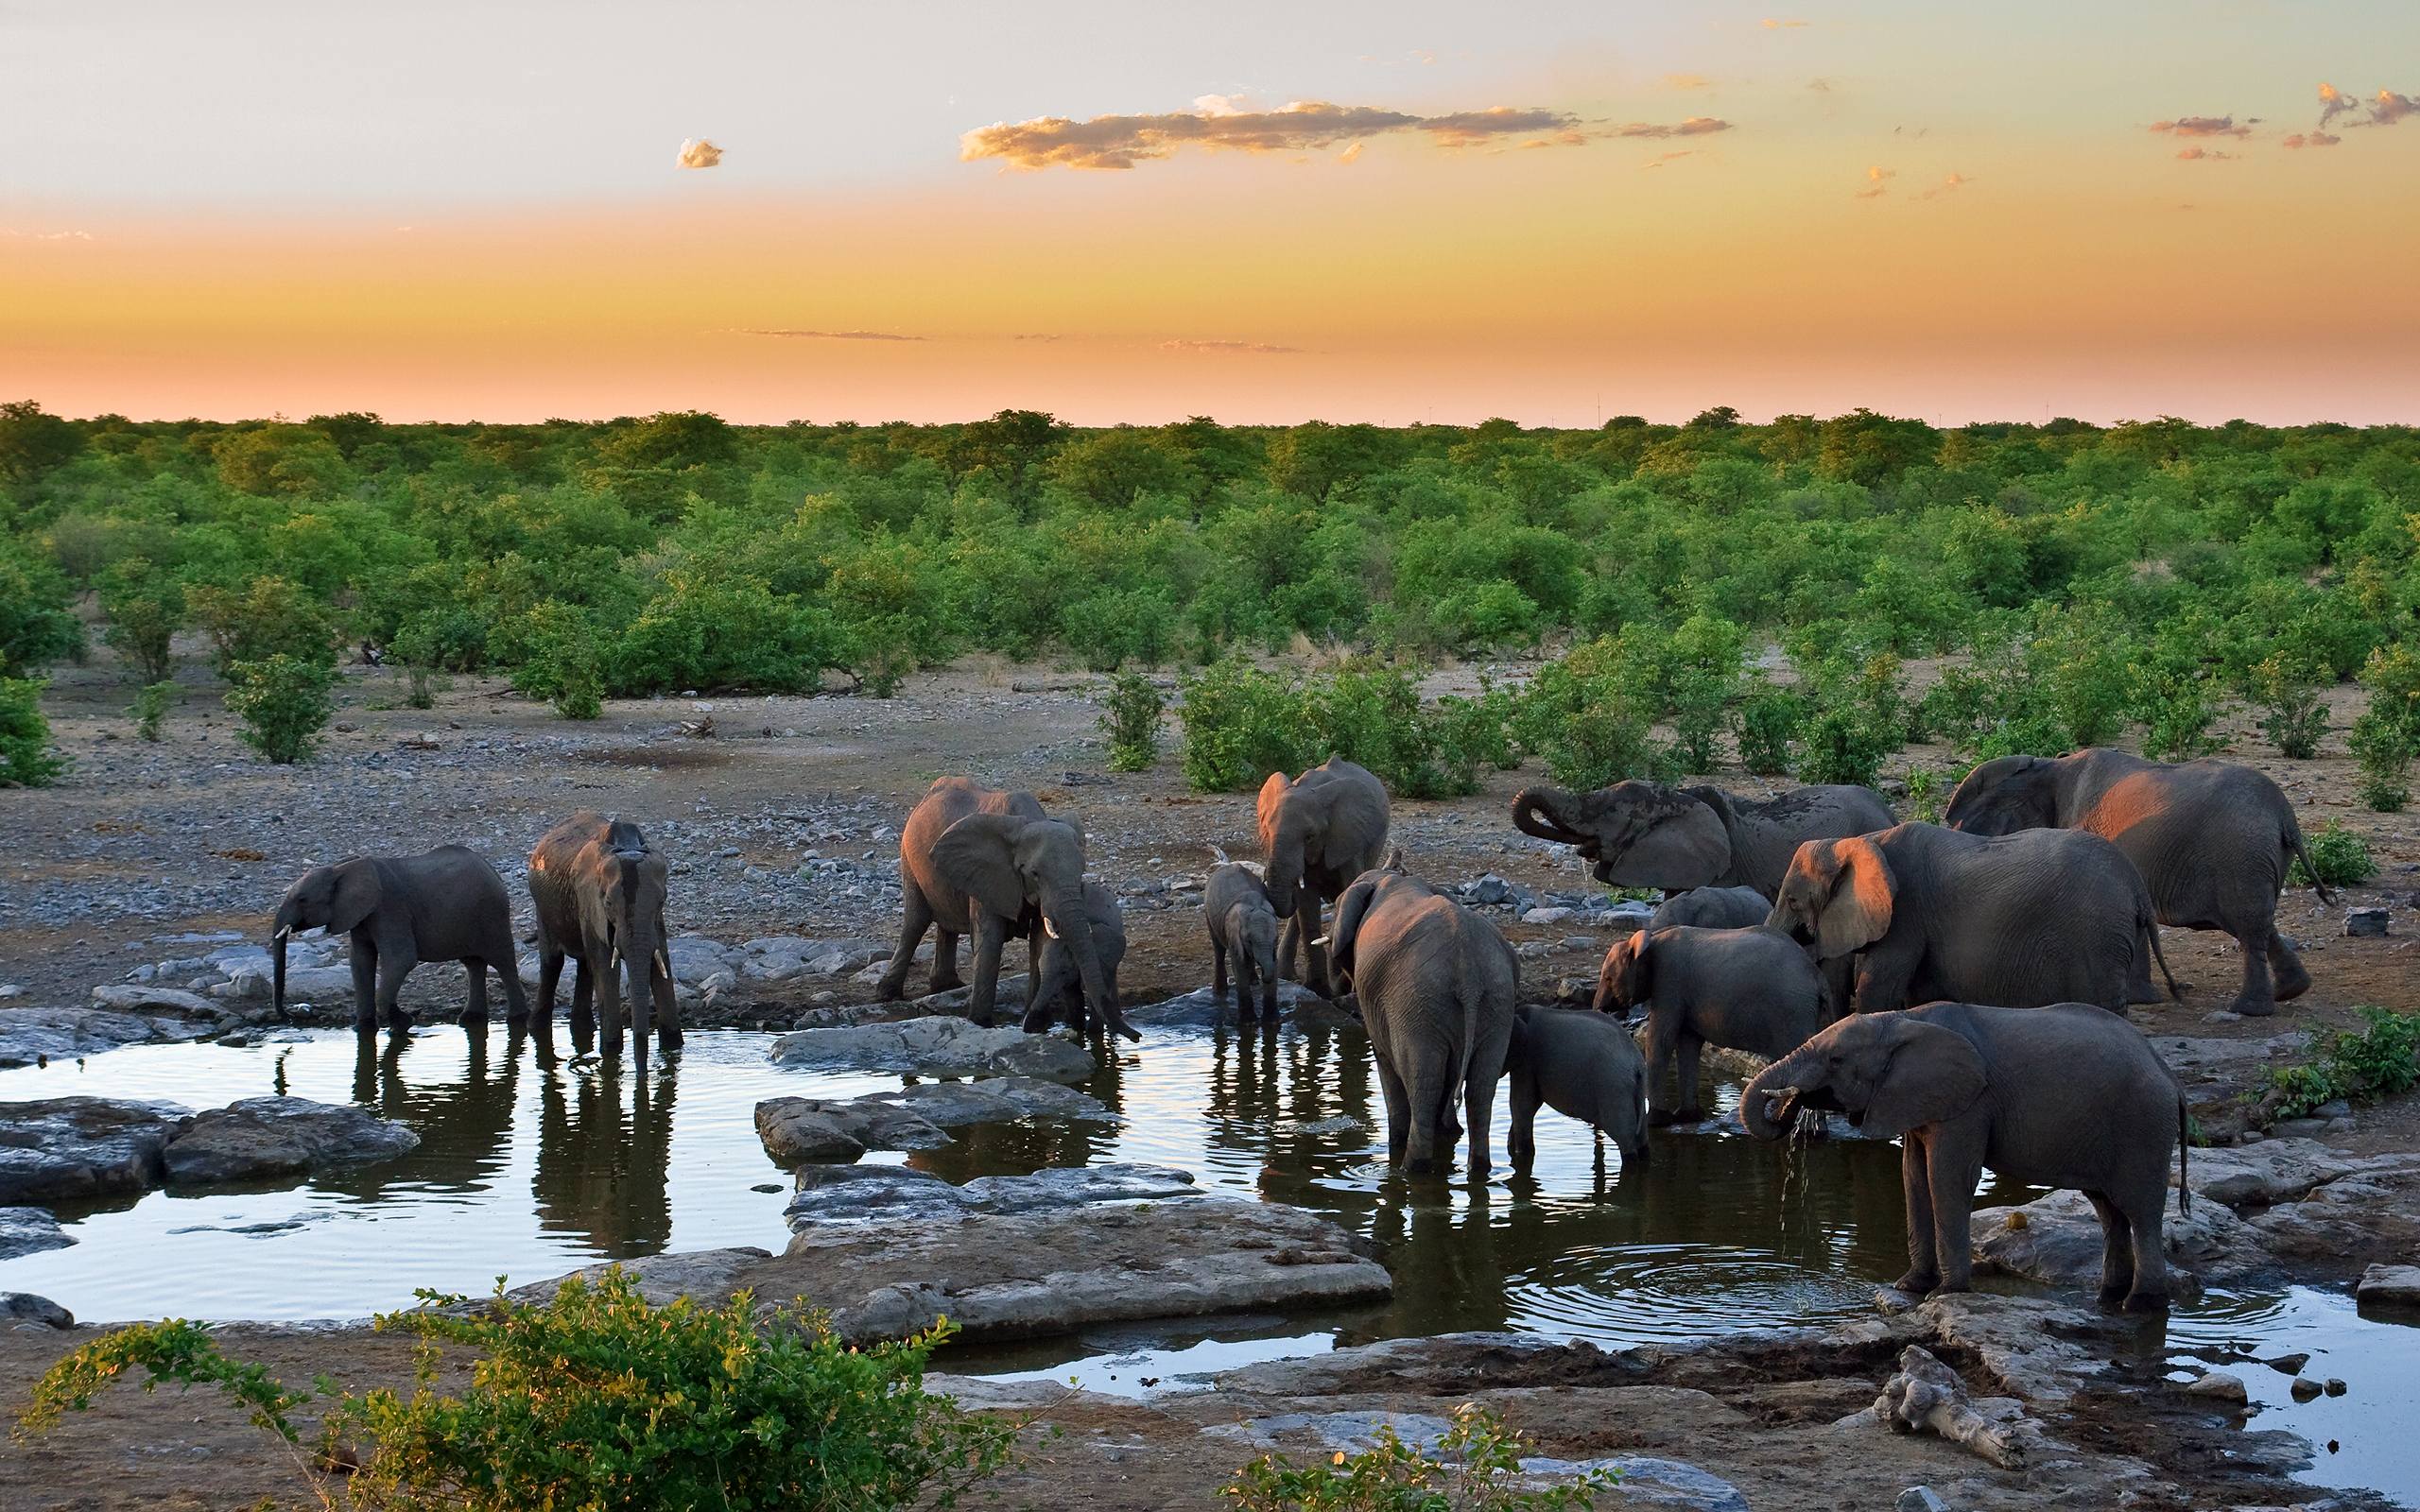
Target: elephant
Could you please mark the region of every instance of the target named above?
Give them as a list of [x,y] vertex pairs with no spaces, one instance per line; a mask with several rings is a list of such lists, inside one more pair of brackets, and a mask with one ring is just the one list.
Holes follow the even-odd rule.
[[1910,1268],[1893,1285],[1914,1296],[1969,1288],[1969,1212],[1981,1169],[2022,1183],[2082,1190],[2093,1205],[2105,1235],[2100,1300],[2150,1312],[2166,1306],[2169,1289],[2162,1228],[2170,1147],[2179,1151],[2179,1212],[2188,1214],[2187,1106],[2174,1077],[2141,1032],[2122,1018],[2077,1002],[2019,1009],[1944,1001],[1914,1009],[1844,1018],[1757,1074],[1743,1091],[1739,1109],[1748,1131],[1763,1140],[1778,1139],[1801,1109],[1838,1109],[1869,1137],[1901,1137]]
[[1679,787],[1632,779],[1583,795],[1554,786],[1526,787],[1512,799],[1512,821],[1526,833],[1576,847],[1599,881],[1612,886],[1685,890],[1711,886],[1750,886],[1770,897],[1777,888],[1797,846],[1806,840],[1852,836],[1887,828],[1896,820],[1882,796],[1864,786],[1809,785],[1764,800],[1740,798],[1712,786]]
[[1214,957],[1213,993],[1223,996],[1228,990],[1230,960],[1234,967],[1239,1015],[1249,1017],[1253,1012],[1253,994],[1257,987],[1260,1013],[1272,1019],[1277,1011],[1278,972],[1277,960],[1278,919],[1260,872],[1249,866],[1226,862],[1212,868],[1203,892],[1203,909]]
[[1849,1010],[1861,1013],[1893,1010],[1938,999],[1991,1002],[2013,1008],[2084,1001],[2118,1013],[2129,1001],[2137,951],[2147,945],[2166,974],[2151,897],[2134,865],[2106,839],[2080,831],[2039,830],[1989,838],[1913,821],[1856,838],[1813,840],[1800,846],[1767,921],[1824,962],[1861,952]]
[[1266,887],[1278,919],[1285,922],[1278,953],[1285,975],[1293,976],[1297,941],[1305,943],[1304,984],[1333,999],[1338,992],[1319,942],[1322,906],[1338,898],[1361,873],[1378,867],[1385,852],[1390,821],[1389,799],[1383,784],[1367,769],[1333,755],[1326,762],[1291,781],[1281,771],[1265,780],[1256,800],[1259,837],[1267,858]]
[[1390,1160],[1413,1175],[1428,1175],[1450,1162],[1460,1104],[1469,1120],[1469,1176],[1479,1179],[1489,1170],[1489,1120],[1495,1092],[1507,1060],[1518,994],[1518,968],[1514,951],[1492,924],[1398,868],[1365,871],[1338,899],[1330,955],[1339,981],[1355,992],[1373,1047],[1388,1117]]
[[1652,930],[1671,926],[1689,926],[1719,929],[1752,927],[1764,922],[1772,905],[1770,896],[1751,886],[1703,886],[1668,896],[1651,917],[1646,928]]
[[[1046,933],[1030,980],[1026,1026],[1047,1029],[1055,1018],[1063,1018],[1080,1034],[1085,1029],[1081,974],[1063,936]],[[1117,975],[1128,943],[1116,897],[1099,884],[1088,880],[1083,885],[1083,906],[1092,928],[1092,937],[1113,997],[1117,993]]]
[[[2115,844],[2140,871],[2163,925],[2224,931],[2240,946],[2244,981],[2230,1009],[2245,1016],[2266,1016],[2308,988],[2311,980],[2293,948],[2274,927],[2275,906],[2294,858],[2314,877],[2292,806],[2272,779],[2247,766],[2211,760],[2165,765],[2110,747],[2088,747],[2056,759],[2018,755],[1985,761],[1968,773],[1952,795],[1944,818],[1953,829],[1996,836],[2034,828],[2075,829],[2098,834]],[[2334,902],[2326,885],[2314,882],[2323,902]]]
[[[989,790],[963,777],[937,778],[903,825],[900,842],[905,915],[900,944],[879,983],[878,995],[887,1002],[901,997],[915,951],[928,926],[938,932],[929,987],[936,993],[959,987],[955,954],[959,934],[973,935],[975,978],[968,1014],[977,1025],[991,1026],[996,1012],[996,984],[1002,950],[1011,935],[1028,939],[1033,983],[1042,977],[1041,938],[1055,934],[1068,946],[1087,1005],[1098,1021],[1131,1040],[1141,1037],[1123,1017],[1084,903],[1084,838],[1075,824],[1050,818],[1030,792]],[[1046,1019],[1029,1005],[1023,1026],[1037,1033],[1046,1026]]]
[[1604,1135],[1614,1139],[1627,1171],[1648,1161],[1647,1120],[1648,1067],[1629,1029],[1616,1019],[1584,1010],[1524,1005],[1517,1009],[1508,1054],[1511,1093],[1510,1159],[1514,1175],[1529,1176],[1535,1157],[1534,1118],[1541,1104],[1595,1129],[1600,1162]]
[[[1650,1102],[1655,1123],[1695,1123],[1704,1116],[1698,1101],[1698,1062],[1703,1043],[1738,1049],[1769,1059],[1786,1055],[1817,1032],[1827,1019],[1831,992],[1814,961],[1788,936],[1761,926],[1721,929],[1684,926],[1646,929],[1611,946],[1602,963],[1594,1008],[1610,1016],[1646,1005]],[[1666,1077],[1677,1071],[1678,1100],[1667,1103],[1662,1096]]]
[[683,1037],[670,966],[665,911],[668,889],[668,867],[635,823],[582,810],[553,827],[533,848],[527,883],[535,907],[540,974],[537,1035],[542,1047],[548,1042],[559,979],[567,956],[577,966],[570,1020],[575,1050],[586,1055],[596,1027],[591,1011],[592,997],[603,1014],[602,1056],[618,1059],[623,1044],[625,978],[636,1056],[647,1057],[651,1033],[667,1053],[680,1048]]
[[526,1023],[529,1010],[518,974],[510,894],[493,865],[464,847],[448,845],[414,856],[355,857],[313,868],[291,886],[272,917],[273,1005],[283,1015],[289,938],[297,930],[320,927],[350,936],[356,1031],[373,1033],[381,1018],[397,1033],[409,1028],[412,1019],[396,1002],[404,979],[416,964],[429,960],[458,960],[468,971],[468,998],[459,1021],[466,1026],[484,1026],[489,1017],[484,974],[493,969],[505,991],[510,1024]]

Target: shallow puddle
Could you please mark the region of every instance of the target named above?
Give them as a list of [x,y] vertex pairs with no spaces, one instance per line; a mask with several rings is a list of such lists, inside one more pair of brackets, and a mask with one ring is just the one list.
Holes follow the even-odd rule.
[[[1024,1349],[961,1353],[949,1368],[1069,1377],[1098,1390],[1143,1391],[1240,1364],[1391,1336],[1499,1328],[1627,1344],[1867,1316],[1874,1290],[1906,1263],[1896,1148],[1856,1139],[1820,1140],[1789,1152],[1718,1125],[1654,1135],[1651,1160],[1634,1171],[1568,1120],[1541,1115],[1534,1178],[1409,1183],[1387,1174],[1380,1107],[1365,1041],[1348,1032],[1288,1029],[1152,1034],[1122,1051],[1087,1084],[1125,1123],[971,1127],[951,1147],[898,1159],[953,1179],[1112,1160],[1139,1160],[1189,1170],[1205,1189],[1315,1209],[1384,1246],[1398,1285],[1392,1304],[1344,1314],[1214,1319],[1182,1329],[1114,1330]],[[345,1031],[247,1047],[198,1044],[131,1047],[82,1061],[0,1072],[0,1101],[67,1095],[164,1098],[199,1108],[272,1092],[362,1105],[414,1127],[424,1143],[406,1158],[273,1192],[155,1193],[113,1211],[62,1211],[76,1246],[0,1263],[0,1288],[51,1296],[88,1321],[180,1315],[275,1320],[354,1317],[411,1303],[415,1287],[471,1293],[546,1278],[596,1260],[748,1244],[778,1250],[788,1178],[764,1153],[752,1125],[755,1102],[778,1094],[845,1096],[901,1085],[900,1076],[782,1071],[765,1060],[769,1033],[697,1032],[675,1066],[540,1068],[499,1029],[479,1040],[441,1026],[363,1052]],[[2420,1332],[2357,1317],[2347,1298],[2297,1287],[2282,1294],[2214,1294],[2143,1339],[2145,1352],[2311,1350],[2310,1373],[2343,1377],[2348,1395],[2294,1404],[2286,1377],[2256,1364],[2233,1364],[2265,1409],[2253,1422],[2302,1432],[2318,1447],[2313,1480],[2420,1494],[2420,1458],[2388,1424],[2420,1420]],[[1493,1140],[1500,1160],[1508,1113],[1499,1095]],[[1737,1087],[1720,1086],[1708,1105],[1728,1109]]]

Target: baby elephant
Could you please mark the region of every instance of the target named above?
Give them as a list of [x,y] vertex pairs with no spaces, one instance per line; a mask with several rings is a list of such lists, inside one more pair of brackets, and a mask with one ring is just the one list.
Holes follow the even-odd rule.
[[1764,923],[1771,910],[1772,900],[1750,885],[1723,887],[1703,886],[1668,896],[1653,912],[1647,927],[1651,930],[1675,925],[1719,928],[1747,927]]
[[1953,1002],[1843,1019],[1756,1076],[1743,1091],[1739,1108],[1747,1129],[1761,1140],[1780,1138],[1801,1108],[1841,1110],[1869,1137],[1901,1137],[1910,1265],[1893,1286],[1913,1295],[1967,1290],[1971,1277],[1970,1217],[1973,1196],[1983,1166],[2014,1182],[2081,1190],[2094,1206],[2105,1234],[2100,1300],[2138,1312],[2163,1309],[2169,1294],[2162,1228],[2171,1147],[2179,1152],[2179,1213],[2188,1214],[2186,1105],[2172,1074],[2141,1033],[2120,1016],[2081,1003],[2010,1009]]
[[[1021,1025],[1027,1032],[1046,1032],[1059,1017],[1080,1034],[1087,1033],[1081,972],[1077,960],[1052,924],[1046,919],[1042,944],[1037,958],[1038,974],[1029,987],[1028,1005]],[[1087,880],[1082,886],[1082,904],[1091,927],[1093,946],[1110,992],[1115,993],[1118,972],[1128,943],[1116,898],[1098,883]],[[1111,1027],[1106,1020],[1095,1015],[1089,1031],[1098,1036]]]
[[1226,863],[1216,866],[1208,875],[1203,902],[1205,920],[1214,954],[1214,994],[1224,996],[1229,988],[1229,964],[1234,960],[1238,1015],[1249,1018],[1253,1012],[1252,995],[1257,983],[1260,1012],[1273,1019],[1277,1011],[1277,946],[1280,925],[1261,874],[1254,868],[1241,864]]
[[[1629,1029],[1616,1018],[1585,1010],[1524,1005],[1517,1010],[1509,1054],[1512,1119],[1507,1144],[1514,1175],[1528,1176],[1535,1158],[1534,1118],[1541,1104],[1611,1137],[1621,1153],[1625,1171],[1647,1160],[1647,1066]],[[1601,1165],[1601,1137],[1597,1143]]]
[[[1782,934],[1760,927],[1723,929],[1677,926],[1642,931],[1612,946],[1603,962],[1594,1005],[1600,1012],[1616,1013],[1646,1005],[1651,1100],[1657,1123],[1696,1122],[1704,1116],[1698,1099],[1698,1058],[1703,1043],[1738,1049],[1771,1059],[1787,1055],[1815,1034],[1824,1023],[1829,997],[1824,977],[1805,951]],[[1679,1092],[1674,1103],[1663,1099],[1664,1082],[1677,1066]]]
[[500,875],[487,860],[460,846],[444,846],[416,856],[355,857],[310,870],[290,888],[274,915],[271,945],[274,1006],[283,1015],[288,939],[295,931],[323,926],[329,935],[350,934],[356,1030],[372,1033],[381,1017],[397,1032],[412,1022],[396,1000],[405,975],[419,962],[430,960],[458,960],[468,969],[468,999],[460,1021],[468,1026],[487,1023],[486,971],[494,970],[506,992],[509,1022],[516,1027],[527,1021],[528,1008],[517,972],[510,898]]

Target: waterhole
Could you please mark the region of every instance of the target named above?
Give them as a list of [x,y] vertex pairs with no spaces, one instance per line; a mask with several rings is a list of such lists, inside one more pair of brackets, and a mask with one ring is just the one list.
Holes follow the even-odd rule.
[[[1381,1246],[1397,1283],[1392,1303],[1343,1314],[1205,1319],[1181,1329],[1115,1329],[1013,1350],[959,1350],[950,1369],[1075,1378],[1098,1390],[1144,1392],[1239,1364],[1389,1337],[1476,1329],[1528,1332],[1623,1345],[1870,1316],[1875,1288],[1905,1267],[1904,1214],[1896,1147],[1856,1138],[1821,1139],[1791,1151],[1749,1140],[1734,1124],[1659,1132],[1636,1169],[1573,1123],[1542,1113],[1533,1177],[1409,1184],[1386,1170],[1382,1111],[1365,1040],[1351,1031],[1293,1028],[1146,1033],[1084,1083],[1122,1124],[977,1125],[944,1149],[893,1157],[953,1180],[1120,1160],[1190,1170],[1203,1189],[1315,1210]],[[71,1095],[170,1099],[198,1108],[269,1092],[360,1105],[413,1127],[424,1143],[405,1158],[275,1191],[152,1194],[112,1208],[61,1210],[74,1246],[0,1263],[0,1288],[48,1295],[86,1318],[351,1319],[412,1303],[415,1287],[471,1293],[550,1277],[598,1260],[740,1245],[780,1248],[787,1179],[757,1142],[753,1106],[770,1095],[846,1096],[902,1085],[896,1074],[803,1073],[770,1065],[765,1032],[699,1031],[674,1064],[542,1067],[499,1030],[476,1039],[448,1025],[363,1046],[341,1030],[257,1045],[136,1045],[77,1062],[0,1072],[0,1101]],[[2276,1293],[2214,1293],[2137,1337],[2139,1352],[2176,1370],[2252,1352],[2312,1351],[2311,1373],[2343,1377],[2348,1394],[2295,1404],[2286,1377],[2251,1363],[2230,1363],[2264,1406],[2256,1424],[2291,1428],[2318,1445],[2312,1479],[2420,1495],[2420,1466],[2390,1424],[2420,1420],[2420,1332],[2356,1316],[2346,1298],[2298,1287]],[[1728,1112],[1737,1086],[1714,1081],[1707,1106]],[[1998,1187],[1979,1202],[2025,1200],[2026,1189]],[[1501,1161],[1507,1110],[1499,1094],[1494,1145]]]

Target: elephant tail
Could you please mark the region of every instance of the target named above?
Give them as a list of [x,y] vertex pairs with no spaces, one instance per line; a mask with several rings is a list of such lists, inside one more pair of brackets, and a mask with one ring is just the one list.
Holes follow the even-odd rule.
[[2181,991],[2164,954],[2161,945],[2157,916],[2146,894],[2138,922],[2138,926],[2166,982],[2171,1001],[2182,1002]]
[[2177,1101],[2177,1118],[2179,1159],[2179,1212],[2181,1217],[2189,1218],[2191,1213],[2189,1179],[2189,1117],[2184,1098],[2180,1095]]
[[1457,957],[1455,993],[1460,1017],[1459,1039],[1452,1048],[1453,1058],[1441,1092],[1442,1105],[1438,1110],[1438,1127],[1452,1129],[1457,1140],[1464,1129],[1455,1112],[1464,1093],[1471,1066],[1475,1058],[1478,1030],[1484,1005],[1484,990],[1466,955]]
[[2307,851],[2299,827],[2290,816],[2283,837],[2293,857],[2298,860],[2305,873],[2310,880],[2322,902],[2331,905],[2336,902],[2335,896],[2322,879]]

